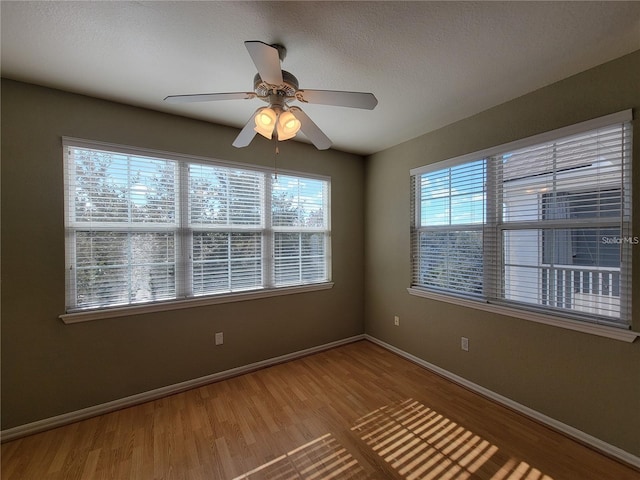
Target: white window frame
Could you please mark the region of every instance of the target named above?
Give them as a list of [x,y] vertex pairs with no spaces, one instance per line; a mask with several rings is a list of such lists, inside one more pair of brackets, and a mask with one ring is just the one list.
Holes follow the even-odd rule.
[[[74,323],[146,313],[241,301],[329,289],[333,287],[331,279],[331,209],[330,198],[331,178],[327,176],[291,171],[279,170],[279,174],[324,182],[324,228],[314,228],[315,232],[323,232],[325,240],[325,277],[322,281],[276,286],[271,280],[273,269],[273,234],[278,228],[271,226],[271,179],[273,170],[262,167],[208,158],[68,137],[62,137],[65,168],[65,197],[66,299],[67,311],[58,317],[65,323]],[[164,225],[145,224],[141,229],[151,231],[172,231],[175,235],[176,265],[176,296],[167,300],[83,309],[74,308],[75,299],[73,267],[75,256],[73,240],[77,226],[73,222],[73,196],[69,194],[67,186],[69,179],[67,168],[69,147],[175,161],[179,185],[176,190],[177,216],[175,224]],[[199,230],[189,225],[188,202],[188,164],[200,164],[253,172],[263,175],[261,191],[263,214],[261,225],[239,230],[260,232],[262,240],[262,273],[263,283],[260,287],[239,291],[199,295],[192,295],[191,258],[192,233]],[[103,224],[110,231],[132,231],[130,226]]]
[[[640,333],[631,331],[629,326],[592,323],[560,314],[550,313],[493,300],[484,295],[480,298],[468,295],[440,291],[417,285],[413,283],[407,290],[409,294],[416,296],[445,302],[568,329],[625,341],[632,342]],[[414,237],[420,229],[420,192],[417,181],[412,180],[423,174],[478,160],[487,159],[498,155],[561,138],[614,124],[626,123],[632,121],[632,110],[627,110],[506,144],[417,168],[410,171],[412,182],[412,256],[411,263],[413,271],[415,263],[416,247]],[[496,236],[491,241],[496,242],[499,254],[502,255],[501,236],[502,229],[511,227],[492,218],[491,210],[488,206],[485,222],[485,234]],[[485,268],[484,281],[490,289],[496,289],[502,280],[498,275],[488,274]],[[631,262],[631,251],[621,267],[624,271],[626,281],[631,282],[630,268]],[[486,188],[487,205],[491,204],[492,189],[490,175],[486,175],[488,184]],[[630,221],[623,224],[623,235],[631,232]],[[632,289],[630,284],[627,289],[629,307],[631,303]],[[631,323],[631,317],[628,313],[625,320]],[[631,216],[630,206],[627,206],[629,217]],[[631,169],[631,160],[626,168]],[[412,280],[416,273],[412,271]]]

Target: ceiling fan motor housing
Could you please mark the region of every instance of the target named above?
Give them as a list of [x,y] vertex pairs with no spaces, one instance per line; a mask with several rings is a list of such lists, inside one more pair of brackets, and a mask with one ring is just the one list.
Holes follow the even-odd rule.
[[[282,70],[283,85],[277,85],[276,93],[281,96],[290,97],[294,98],[296,93],[299,88],[299,84],[297,78],[289,72]],[[268,97],[274,93],[272,88],[268,84],[263,81],[259,74],[256,74],[254,78],[254,90],[257,96],[266,101],[268,101]]]

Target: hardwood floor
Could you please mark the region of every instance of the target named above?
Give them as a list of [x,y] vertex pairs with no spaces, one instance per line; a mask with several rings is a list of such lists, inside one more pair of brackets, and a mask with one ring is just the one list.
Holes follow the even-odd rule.
[[196,389],[3,444],[1,470],[3,480],[146,479],[224,480],[291,479],[317,480],[370,479],[615,480],[638,480],[638,472],[520,415],[452,383],[369,342],[361,341]]

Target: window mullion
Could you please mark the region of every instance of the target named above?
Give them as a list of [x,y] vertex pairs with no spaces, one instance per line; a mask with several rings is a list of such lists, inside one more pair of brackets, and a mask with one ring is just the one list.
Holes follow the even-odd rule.
[[76,305],[77,285],[77,273],[76,230],[70,226],[75,223],[76,199],[75,193],[76,183],[76,169],[74,156],[70,147],[65,146],[64,152],[65,184],[65,193],[64,197],[65,211],[65,253],[66,257],[65,266],[66,267],[65,278],[67,287],[65,307],[68,309]]
[[298,252],[299,257],[298,268],[298,273],[300,282],[302,282],[303,276],[303,264],[304,260],[303,251],[303,244],[302,240],[303,234],[301,231],[300,233],[298,233]]
[[69,308],[76,305],[77,301],[77,278],[76,245],[77,242],[75,229],[67,228],[66,231],[67,238],[66,239],[67,253],[66,251],[67,259],[67,268],[66,275],[67,285],[66,308]]
[[234,290],[233,275],[233,265],[234,257],[233,259],[232,236],[232,232],[226,232],[227,240],[227,283],[229,292]]
[[178,179],[177,186],[178,192],[176,196],[178,200],[177,211],[177,231],[175,237],[176,244],[175,248],[176,260],[176,298],[184,298],[193,296],[193,260],[192,256],[193,244],[193,230],[190,225],[189,210],[189,180],[190,164],[181,160],[176,167]]
[[483,293],[486,298],[493,299],[499,298],[501,294],[501,289],[503,261],[500,225],[502,221],[502,199],[501,162],[499,157],[490,157],[485,160],[485,217],[483,235],[483,246],[484,282]]
[[263,250],[262,254],[263,262],[263,287],[268,288],[274,287],[275,282],[274,273],[275,269],[274,265],[275,259],[274,240],[274,231],[272,213],[272,191],[273,177],[269,174],[265,173],[263,177],[264,192],[263,199],[262,238],[263,241],[262,246]]
[[633,243],[623,243],[620,249],[620,262],[621,266],[620,273],[621,290],[620,295],[621,300],[620,305],[620,314],[622,319],[626,319],[630,324],[632,317],[632,304],[633,300],[632,293],[632,274],[631,270],[632,262],[631,245],[638,241],[637,237],[632,237],[632,230],[631,226],[632,216],[632,183],[633,179],[632,174],[632,128],[631,124],[626,124],[622,126],[621,139],[621,146],[622,158],[620,175],[621,179],[621,234],[623,238],[629,239]]

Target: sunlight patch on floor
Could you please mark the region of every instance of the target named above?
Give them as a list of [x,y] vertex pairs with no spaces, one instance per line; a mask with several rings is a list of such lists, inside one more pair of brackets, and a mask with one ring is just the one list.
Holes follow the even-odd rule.
[[351,430],[398,473],[406,480],[440,480],[449,479],[464,480],[472,477],[496,480],[553,480],[553,478],[532,467],[525,462],[497,455],[500,448],[435,411],[412,399],[408,399],[397,404],[383,407],[374,411],[359,419]]
[[357,480],[369,478],[355,458],[329,433],[312,441],[233,479],[234,480],[328,480],[332,479],[341,480],[348,479]]

